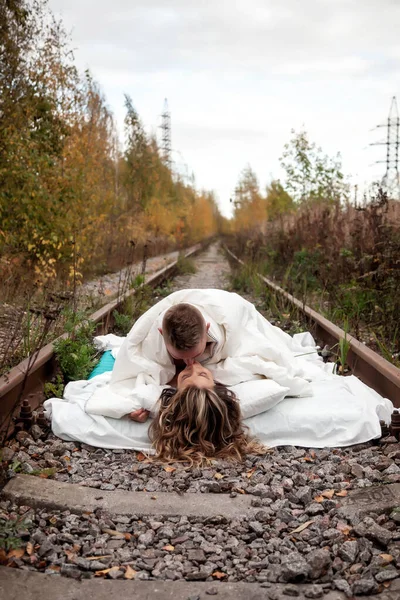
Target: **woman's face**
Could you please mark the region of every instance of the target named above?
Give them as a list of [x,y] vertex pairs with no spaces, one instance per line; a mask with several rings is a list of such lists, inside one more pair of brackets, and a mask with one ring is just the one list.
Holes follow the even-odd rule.
[[180,390],[185,388],[189,386],[194,386],[200,388],[206,388],[210,389],[214,387],[214,380],[212,375],[210,371],[203,366],[199,362],[195,362],[191,365],[188,365],[184,370],[179,373],[177,380],[177,388]]

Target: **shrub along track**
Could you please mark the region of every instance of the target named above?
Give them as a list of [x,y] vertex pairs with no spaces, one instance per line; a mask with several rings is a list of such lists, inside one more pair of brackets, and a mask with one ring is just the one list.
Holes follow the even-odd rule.
[[[241,464],[212,460],[206,466],[190,468],[184,464],[162,465],[146,461],[144,455],[132,451],[95,449],[84,444],[63,441],[52,435],[43,436],[40,428],[34,427],[31,433],[19,432],[3,451],[3,460],[22,473],[14,476],[4,489],[0,505],[0,540],[8,523],[8,541],[20,548],[0,552],[0,562],[15,568],[0,567],[0,596],[9,599],[57,598],[68,593],[70,598],[102,598],[119,592],[125,598],[149,598],[203,599],[215,594],[218,598],[281,599],[291,597],[335,600],[354,596],[364,598],[380,593],[381,600],[394,600],[400,597],[400,526],[400,443],[393,437],[355,447],[335,449],[310,449],[287,447],[272,450],[262,457],[250,456]],[[172,287],[215,287],[224,278],[223,288],[228,285],[229,266],[215,246],[197,258],[198,269],[195,275],[181,276]],[[96,318],[106,325],[110,314],[103,309]]]

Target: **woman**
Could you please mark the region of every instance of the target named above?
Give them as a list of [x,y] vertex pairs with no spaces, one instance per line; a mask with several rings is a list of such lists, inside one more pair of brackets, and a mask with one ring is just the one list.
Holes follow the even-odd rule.
[[[242,418],[239,402],[235,394],[224,385],[214,381],[211,372],[196,361],[179,373],[176,378],[176,388],[170,387],[164,389],[159,401],[159,407],[154,419],[149,428],[149,436],[158,457],[163,460],[189,460],[195,463],[213,457],[242,459],[246,453],[262,451],[262,446],[248,437]],[[131,413],[130,418],[136,421],[145,422],[149,415],[149,411],[140,409]]]

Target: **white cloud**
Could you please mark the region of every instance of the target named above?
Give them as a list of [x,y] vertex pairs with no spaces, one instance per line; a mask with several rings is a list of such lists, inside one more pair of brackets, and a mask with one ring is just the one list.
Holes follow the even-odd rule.
[[250,162],[264,186],[272,175],[281,176],[278,160],[291,129],[304,126],[312,138],[330,154],[342,151],[344,171],[359,175],[359,180],[374,179],[383,171],[368,165],[380,157],[379,149],[362,150],[375,139],[368,130],[386,118],[392,95],[399,91],[400,57],[400,2],[394,0],[235,0],[114,0],[112,4],[103,0],[50,0],[51,9],[62,16],[67,29],[71,29],[78,63],[82,68],[89,67],[103,88],[121,126],[123,119],[123,92],[129,93],[149,131],[158,125],[164,98],[168,97],[172,115],[172,146],[180,151],[195,174],[198,186],[216,189],[225,212],[229,210],[229,196],[234,188],[241,169]]

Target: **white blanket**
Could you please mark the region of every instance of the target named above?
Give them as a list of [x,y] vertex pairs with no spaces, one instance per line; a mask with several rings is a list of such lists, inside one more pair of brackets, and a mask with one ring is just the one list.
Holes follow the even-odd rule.
[[[102,447],[150,450],[147,432],[148,424],[133,423],[124,415],[142,406],[154,412],[160,391],[172,377],[175,370],[159,331],[164,313],[173,303],[186,302],[197,305],[210,327],[210,333],[218,341],[213,357],[206,364],[217,380],[230,385],[239,397],[244,418],[252,433],[270,447],[289,444],[310,447],[324,447],[343,446],[364,442],[380,435],[379,418],[389,422],[393,407],[390,401],[381,397],[354,377],[341,377],[332,374],[332,364],[325,364],[318,355],[311,334],[302,334],[292,337],[272,325],[257,312],[252,305],[237,295],[217,290],[182,290],[161,301],[138,320],[124,342],[118,354],[113,372],[97,376],[91,380],[70,383],[66,388],[63,400],[53,399],[46,401],[45,407],[52,420],[53,432],[65,439],[75,440]],[[114,335],[112,343],[116,355],[118,345]]]
[[230,386],[249,381],[269,379],[286,389],[286,396],[308,396],[312,394],[310,382],[328,378],[332,371],[332,365],[325,364],[318,355],[312,335],[306,334],[292,337],[280,329],[270,324],[252,305],[237,294],[215,289],[197,289],[174,292],[155,305],[137,320],[129,333],[118,354],[110,382],[104,387],[97,389],[86,402],[86,413],[118,418],[141,407],[150,408],[154,406],[162,390],[175,374],[175,366],[167,350],[160,330],[165,312],[173,305],[183,302],[190,303],[199,309],[209,326],[209,334],[216,342],[212,357],[204,363],[213,373],[215,380]]
[[[384,399],[353,376],[345,378],[337,376],[326,381],[319,381],[311,384],[313,396],[298,398],[286,398],[268,410],[244,421],[251,433],[268,446],[293,445],[316,448],[346,446],[364,442],[380,436],[379,418],[389,422],[393,406],[391,402]],[[107,448],[124,448],[152,452],[147,433],[149,422],[143,424],[133,422],[127,416],[117,419],[86,413],[85,403],[95,390],[107,385],[111,377],[110,373],[105,373],[87,381],[70,382],[66,387],[64,400],[54,398],[45,402],[45,408],[52,421],[53,433],[66,440],[83,442],[95,446]],[[249,382],[249,390],[255,382]]]

